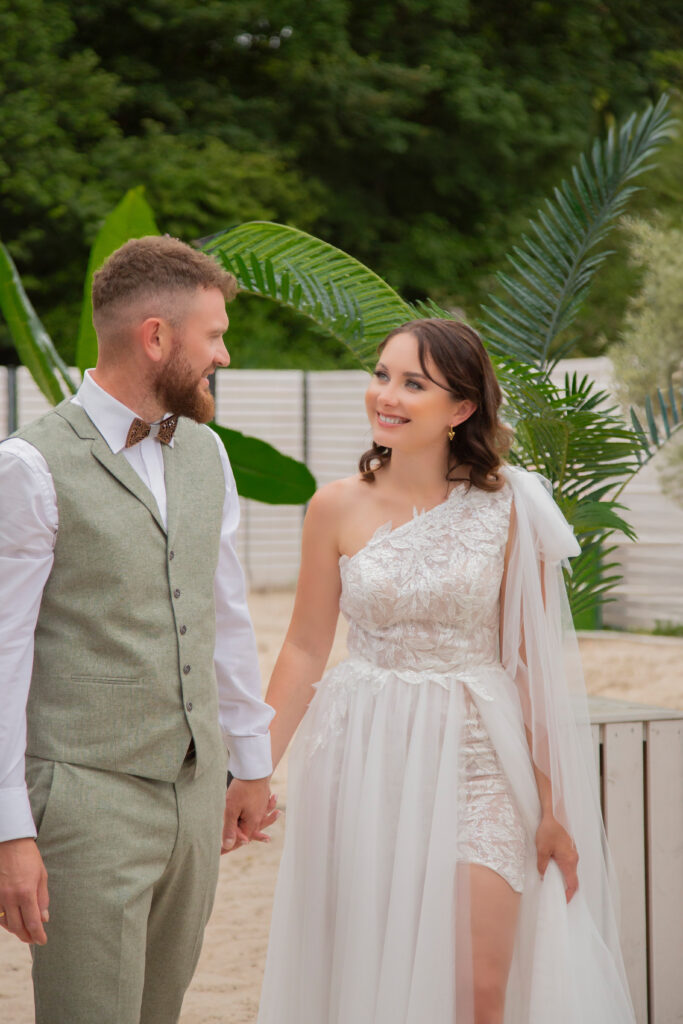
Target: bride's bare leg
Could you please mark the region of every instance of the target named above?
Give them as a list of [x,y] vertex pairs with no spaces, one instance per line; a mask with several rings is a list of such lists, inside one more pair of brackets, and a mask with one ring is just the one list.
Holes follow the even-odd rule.
[[469,898],[470,902],[474,1016],[474,1024],[502,1024],[504,1015],[505,993],[513,951],[520,897],[501,876],[491,869],[477,864],[469,864]]

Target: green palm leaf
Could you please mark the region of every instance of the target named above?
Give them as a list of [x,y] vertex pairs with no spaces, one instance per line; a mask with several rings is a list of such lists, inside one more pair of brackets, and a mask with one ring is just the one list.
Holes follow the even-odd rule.
[[364,265],[338,248],[295,228],[256,220],[219,233],[198,243],[205,251],[215,256],[227,270],[234,274],[242,291],[269,299],[295,310],[308,318],[324,331],[347,345],[366,368],[372,363],[377,345],[390,330],[412,318],[412,308],[385,281]]
[[610,592],[621,580],[619,563],[608,561],[609,556],[616,550],[614,546],[605,547],[603,536],[583,541],[581,554],[572,561],[572,570],[566,580],[569,599],[575,623],[581,624],[582,619],[591,627],[595,625],[595,607],[615,599],[609,596]]
[[0,310],[8,326],[9,332],[21,363],[27,367],[41,391],[54,405],[76,391],[76,387],[70,376],[68,368],[60,356],[24,290],[18,271],[6,247],[0,242]]
[[98,233],[90,253],[88,266],[84,283],[79,332],[76,349],[76,364],[83,374],[86,369],[94,366],[97,360],[97,340],[92,321],[92,301],[91,296],[93,275],[113,252],[130,239],[159,234],[152,210],[144,196],[144,188],[139,186],[128,191],[123,198],[105,219]]
[[[681,407],[681,398],[677,396],[673,383],[670,383],[666,391],[657,388],[655,405],[648,395],[645,404],[645,424],[642,423],[640,416],[634,407],[630,407],[630,416],[633,429],[638,441],[638,458],[641,465],[649,462],[665,443],[683,427],[683,417]],[[658,415],[660,420],[659,427],[657,421]]]
[[596,140],[589,156],[583,156],[571,172],[571,179],[563,181],[530,224],[530,234],[523,236],[521,245],[514,248],[508,259],[511,272],[496,275],[505,297],[490,294],[482,328],[494,350],[543,367],[552,367],[571,347],[574,339],[561,337],[571,324],[586,297],[595,273],[610,253],[597,248],[604,240],[636,188],[631,182],[651,166],[650,162],[657,150],[672,133],[675,122],[667,110],[667,97],[662,97],[655,107],[650,106],[638,119],[634,114],[620,128],[612,127],[604,141]]
[[304,464],[282,453],[262,440],[246,436],[240,432],[211,423],[211,428],[218,434],[229,453],[238,493],[243,497],[271,504],[303,504],[311,498],[316,489],[316,480]]

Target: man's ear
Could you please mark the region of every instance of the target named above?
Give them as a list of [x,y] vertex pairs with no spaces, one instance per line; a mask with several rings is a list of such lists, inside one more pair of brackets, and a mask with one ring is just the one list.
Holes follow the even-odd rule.
[[170,325],[164,320],[158,317],[148,317],[140,326],[138,335],[140,344],[145,355],[152,362],[163,362],[171,348],[172,341]]

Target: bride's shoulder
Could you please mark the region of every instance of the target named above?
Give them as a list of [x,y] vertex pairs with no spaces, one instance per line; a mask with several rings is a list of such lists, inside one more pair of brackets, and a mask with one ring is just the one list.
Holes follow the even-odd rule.
[[329,482],[318,489],[311,500],[309,506],[310,511],[315,515],[344,515],[349,509],[357,507],[358,503],[365,498],[368,487],[359,474]]

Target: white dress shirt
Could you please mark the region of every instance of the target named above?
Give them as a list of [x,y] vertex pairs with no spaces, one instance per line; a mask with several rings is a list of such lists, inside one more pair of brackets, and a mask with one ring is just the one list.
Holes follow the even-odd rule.
[[[58,511],[54,484],[45,459],[35,447],[18,437],[0,442],[0,841],[36,835],[25,782],[26,707],[32,673],[34,634],[43,592],[52,567],[58,526]],[[245,779],[262,778],[270,774],[272,767],[268,727],[274,712],[261,698],[261,683],[255,639],[246,601],[245,582],[234,544],[240,511],[234,478],[223,443],[215,434],[225,477],[225,494],[218,561],[215,577],[216,632],[215,661],[218,685],[220,723],[229,756],[230,770],[235,777]],[[73,401],[81,405],[114,453],[121,452],[155,497],[162,520],[166,523],[166,494],[162,446],[155,439],[156,429],[145,439],[127,450],[125,442],[134,413],[97,385],[88,371]]]

